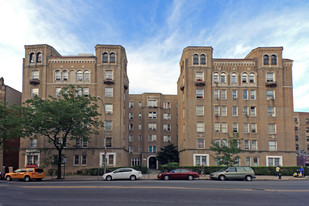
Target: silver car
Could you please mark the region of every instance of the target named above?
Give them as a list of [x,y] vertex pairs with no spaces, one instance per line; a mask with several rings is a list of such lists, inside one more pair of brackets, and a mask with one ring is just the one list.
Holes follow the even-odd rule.
[[113,171],[114,172],[107,173],[103,175],[103,180],[112,181],[110,180],[121,179],[125,179],[134,180],[139,179],[143,176],[142,175],[141,171],[138,171],[134,169],[130,168],[119,168]]
[[220,170],[221,171],[214,172],[210,174],[210,178],[213,179],[218,179],[222,181],[228,179],[236,179],[241,180],[252,181],[252,179],[256,177],[254,172],[252,168],[248,167],[228,167],[228,168]]

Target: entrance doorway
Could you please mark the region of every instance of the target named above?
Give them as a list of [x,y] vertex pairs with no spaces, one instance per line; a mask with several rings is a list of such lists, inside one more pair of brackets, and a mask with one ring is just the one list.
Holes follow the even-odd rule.
[[150,156],[148,162],[149,160],[148,164],[149,162],[148,166],[149,164],[149,169],[157,169],[157,160],[155,156],[151,156],[151,158]]

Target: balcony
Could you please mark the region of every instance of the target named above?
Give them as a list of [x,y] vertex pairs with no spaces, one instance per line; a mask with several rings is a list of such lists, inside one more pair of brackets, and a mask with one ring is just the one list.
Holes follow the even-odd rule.
[[30,85],[31,84],[35,85],[40,84],[40,80],[38,79],[31,79],[30,81]]
[[202,79],[195,79],[195,86],[205,86],[205,81]]
[[276,87],[277,85],[277,83],[273,81],[267,81],[265,84],[266,87]]
[[107,79],[104,79],[104,84],[105,84],[109,85],[114,84],[114,80],[109,78],[105,78]]

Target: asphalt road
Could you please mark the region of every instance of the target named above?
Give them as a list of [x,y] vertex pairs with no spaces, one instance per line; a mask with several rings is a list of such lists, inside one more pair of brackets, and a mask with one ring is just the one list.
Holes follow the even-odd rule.
[[254,181],[250,182],[242,181],[226,181],[222,182],[209,180],[179,181],[147,180],[140,180],[136,181],[52,181],[32,182],[14,181],[10,182],[0,181],[0,206],[15,205],[13,206],[26,205],[34,206],[41,205],[47,206],[54,205],[66,205],[71,206],[88,205],[93,206],[98,205],[111,206],[120,205],[131,206],[168,205],[179,206],[204,205],[253,206],[257,205],[286,206],[309,205],[309,181]]

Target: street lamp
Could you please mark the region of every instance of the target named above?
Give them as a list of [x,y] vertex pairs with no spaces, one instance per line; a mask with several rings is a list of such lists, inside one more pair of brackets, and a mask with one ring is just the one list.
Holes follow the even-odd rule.
[[[105,118],[104,119],[103,117],[104,126],[103,124],[104,133],[103,131],[104,143],[104,157],[103,161],[104,167],[104,175],[106,172],[106,162],[107,156],[106,158],[107,153],[106,148],[106,141],[105,126]],[[102,98],[100,96],[96,96],[98,97],[96,98],[100,100],[102,104],[103,112],[104,113],[105,113],[105,111],[104,104]],[[104,118],[105,116],[105,114],[104,114]]]

